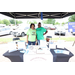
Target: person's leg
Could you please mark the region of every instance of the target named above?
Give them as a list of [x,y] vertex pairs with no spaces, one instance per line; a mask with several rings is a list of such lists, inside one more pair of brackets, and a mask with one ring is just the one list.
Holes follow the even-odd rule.
[[38,44],[39,46],[40,44],[40,40],[37,40]]
[[31,43],[32,42],[28,41],[28,45],[31,45]]
[[36,41],[31,43],[33,44],[31,45],[35,45]]

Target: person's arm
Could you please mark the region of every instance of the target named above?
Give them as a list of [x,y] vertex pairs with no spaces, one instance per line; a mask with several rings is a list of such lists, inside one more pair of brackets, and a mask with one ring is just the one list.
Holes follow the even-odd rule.
[[28,34],[27,36],[27,44],[28,42]]
[[36,37],[36,41],[35,45],[37,45],[37,34]]
[[47,30],[43,35],[47,34],[48,32]]
[[26,42],[28,43],[29,31],[28,29],[27,34],[27,41]]

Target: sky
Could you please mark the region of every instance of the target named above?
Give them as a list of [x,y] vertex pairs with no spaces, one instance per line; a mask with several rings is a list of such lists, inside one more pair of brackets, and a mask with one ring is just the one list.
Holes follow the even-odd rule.
[[[17,20],[21,20],[23,23],[24,24],[28,23],[27,22],[27,20],[31,21],[32,20],[36,20],[37,22],[41,22],[43,20],[39,19],[17,19]],[[57,22],[62,23],[63,22],[67,22],[69,17],[64,17],[66,18],[59,19],[55,19],[56,21]],[[6,19],[8,20],[11,19],[13,18],[0,14],[0,18],[1,20]]]

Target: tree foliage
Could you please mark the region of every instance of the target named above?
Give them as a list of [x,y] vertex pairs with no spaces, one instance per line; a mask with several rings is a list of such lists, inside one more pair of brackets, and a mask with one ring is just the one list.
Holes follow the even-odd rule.
[[13,19],[11,19],[9,20],[11,24],[15,24],[15,20]]
[[3,22],[3,24],[9,25],[10,23],[10,21],[6,19],[2,20]]
[[42,24],[51,24],[55,25],[55,19],[49,19],[41,21],[44,23]]
[[70,22],[75,22],[75,14],[71,16],[70,16],[68,20]]
[[[13,19],[8,20],[6,19],[2,19],[4,20],[0,20],[0,24],[4,24],[8,25],[11,24],[15,25],[15,20]],[[21,24],[23,22],[21,21],[16,20],[16,25],[19,24]]]
[[62,22],[62,25],[66,24],[64,23],[66,22]]
[[[8,20],[10,21],[10,23],[15,25],[15,20],[13,19]],[[23,22],[21,21],[16,20],[16,24],[21,24]]]
[[56,22],[55,25],[60,25],[60,23],[58,22]]
[[31,24],[32,23],[37,24],[37,21],[34,20],[30,21],[28,19],[27,24]]
[[2,20],[0,20],[0,24],[4,24]]

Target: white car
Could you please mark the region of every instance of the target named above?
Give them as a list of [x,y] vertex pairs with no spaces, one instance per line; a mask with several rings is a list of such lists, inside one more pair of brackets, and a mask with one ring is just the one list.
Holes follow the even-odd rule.
[[29,28],[30,27],[21,27],[23,28],[19,27],[18,29],[14,30],[13,31],[13,36],[17,37],[18,36],[23,36],[21,37],[25,36]]
[[75,35],[75,32],[72,32],[73,35]]
[[64,35],[65,37],[66,32],[64,28],[62,27],[60,27],[56,29],[54,33],[56,35]]
[[3,27],[7,26],[5,25],[7,24],[0,24],[0,28]]
[[11,29],[9,27],[2,27],[4,28],[0,28],[0,35],[12,34],[10,33],[12,32]]

